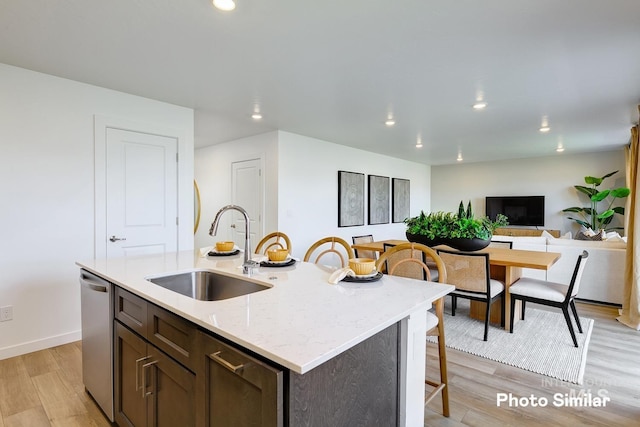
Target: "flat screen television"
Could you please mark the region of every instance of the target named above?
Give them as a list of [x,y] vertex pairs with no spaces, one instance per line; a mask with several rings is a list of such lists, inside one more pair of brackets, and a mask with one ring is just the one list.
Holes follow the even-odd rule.
[[495,220],[496,216],[500,214],[507,216],[509,225],[534,226],[543,226],[545,213],[545,196],[521,196],[489,197],[486,198],[486,214],[491,220]]

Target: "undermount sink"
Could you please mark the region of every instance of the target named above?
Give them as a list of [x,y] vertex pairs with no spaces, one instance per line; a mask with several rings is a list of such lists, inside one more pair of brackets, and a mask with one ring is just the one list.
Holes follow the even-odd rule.
[[209,301],[217,301],[244,295],[268,289],[271,286],[259,284],[238,278],[224,275],[205,270],[197,270],[193,271],[147,278],[147,280],[157,285],[167,289],[198,300]]

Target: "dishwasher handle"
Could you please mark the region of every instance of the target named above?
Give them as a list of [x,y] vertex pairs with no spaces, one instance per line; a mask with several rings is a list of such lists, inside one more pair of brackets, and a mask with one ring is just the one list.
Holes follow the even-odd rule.
[[98,277],[82,271],[79,280],[81,285],[90,289],[94,291],[107,293],[109,283],[99,278]]

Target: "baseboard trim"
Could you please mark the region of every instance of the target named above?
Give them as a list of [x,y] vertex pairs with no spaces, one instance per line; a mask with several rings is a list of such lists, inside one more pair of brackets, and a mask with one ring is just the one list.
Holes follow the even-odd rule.
[[577,298],[574,299],[579,302],[597,305],[614,307],[617,308],[622,308],[622,304],[600,301],[587,299]]
[[0,360],[1,360],[53,347],[81,340],[81,330],[71,332],[38,340],[23,343],[11,346],[0,348]]

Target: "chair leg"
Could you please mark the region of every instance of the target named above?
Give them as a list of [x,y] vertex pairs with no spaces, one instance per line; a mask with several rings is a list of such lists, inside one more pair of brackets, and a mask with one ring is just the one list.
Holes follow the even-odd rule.
[[440,384],[436,383],[429,380],[425,379],[425,383],[436,388],[425,398],[425,405],[433,399],[438,392],[441,392],[443,413],[446,418],[450,416],[447,372],[446,349],[445,341],[444,318],[444,297],[435,302],[436,314],[439,320],[437,328],[440,377]]
[[526,305],[526,301],[525,300],[521,300],[521,320],[525,320]]
[[505,323],[505,313],[506,303],[505,298],[506,300],[506,295],[503,293],[501,297],[501,327],[503,327],[504,329]]
[[490,316],[490,312],[491,300],[486,301],[486,307],[485,324],[484,337],[484,341],[488,341],[488,332]]
[[575,347],[578,347],[578,345],[575,333],[573,327],[571,319],[569,313],[569,309],[567,306],[563,306],[562,309],[564,316],[570,332],[573,342]]
[[438,326],[439,332],[438,342],[439,350],[440,372],[440,376],[441,384],[444,384],[444,388],[442,390],[442,397],[443,415],[448,418],[450,414],[449,405],[448,387],[447,368],[446,351],[444,331],[444,326],[441,321]]
[[455,314],[457,303],[457,299],[455,295],[451,295],[452,299],[452,316],[455,316]]
[[576,321],[577,326],[580,333],[584,333],[583,332],[581,324],[577,311],[575,303],[576,302],[572,299],[570,302],[570,304],[574,317]]
[[510,303],[510,326],[509,324],[510,333],[513,333],[514,318],[515,318],[514,314],[516,299],[513,294],[512,296],[511,294]]

